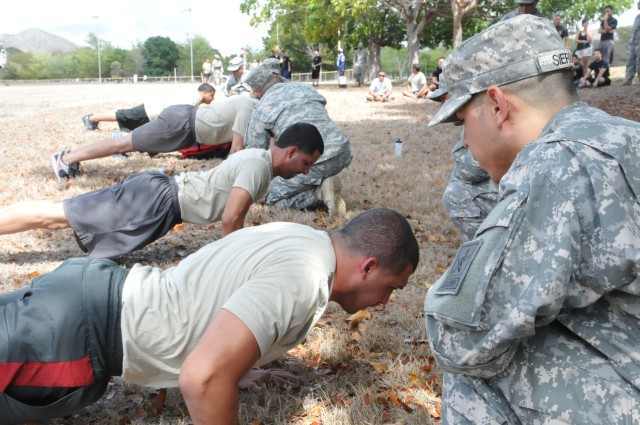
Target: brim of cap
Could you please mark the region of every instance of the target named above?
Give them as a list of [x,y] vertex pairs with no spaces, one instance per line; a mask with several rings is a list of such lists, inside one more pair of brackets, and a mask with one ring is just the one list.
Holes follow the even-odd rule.
[[427,98],[431,100],[438,101],[439,101],[442,96],[448,93],[448,89],[441,87],[436,90],[428,95]]
[[472,94],[466,94],[455,98],[451,98],[446,101],[440,108],[428,125],[430,127],[443,123],[458,121],[454,114],[468,102],[472,98]]
[[237,65],[239,66],[231,66],[227,67],[227,71],[232,71],[230,72],[236,71],[240,69],[241,65]]

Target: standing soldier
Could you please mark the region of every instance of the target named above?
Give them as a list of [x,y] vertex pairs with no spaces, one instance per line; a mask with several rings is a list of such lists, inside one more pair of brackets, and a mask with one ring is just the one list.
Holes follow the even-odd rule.
[[364,82],[365,78],[369,65],[369,55],[367,50],[363,48],[363,44],[359,43],[355,51],[354,56],[354,77],[356,81],[356,84],[359,88]]

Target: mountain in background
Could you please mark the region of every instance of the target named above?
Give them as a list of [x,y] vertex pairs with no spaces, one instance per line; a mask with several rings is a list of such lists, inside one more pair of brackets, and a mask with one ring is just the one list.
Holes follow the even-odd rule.
[[57,52],[68,53],[78,48],[79,46],[61,37],[36,28],[32,28],[16,34],[1,34],[0,39],[4,44],[6,48],[12,47],[18,49],[23,52],[32,53],[52,53]]

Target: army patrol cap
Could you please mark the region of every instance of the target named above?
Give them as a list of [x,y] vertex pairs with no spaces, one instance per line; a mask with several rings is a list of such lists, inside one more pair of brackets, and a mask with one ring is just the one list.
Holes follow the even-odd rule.
[[[264,60],[262,64],[259,65],[250,72],[245,81],[246,84],[254,90],[260,90],[266,86],[273,78],[274,74],[280,75],[279,61],[274,58],[269,58]],[[281,82],[286,80],[280,77]]]
[[228,65],[227,70],[233,72],[239,70],[243,65],[243,59],[240,57],[233,57],[235,58],[231,59]]
[[566,49],[551,20],[531,15],[520,15],[511,19],[497,23],[460,44],[445,60],[441,77],[444,77],[450,98],[445,102],[430,122],[429,126],[456,121],[455,113],[471,99],[473,94],[483,92],[492,86],[501,86],[541,74],[573,67],[570,50]]

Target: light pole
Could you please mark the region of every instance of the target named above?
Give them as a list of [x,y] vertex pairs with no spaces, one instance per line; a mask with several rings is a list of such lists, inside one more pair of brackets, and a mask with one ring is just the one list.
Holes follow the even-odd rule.
[[[193,53],[193,33],[189,37],[189,32],[187,35],[189,39],[190,43],[190,58],[191,78],[191,82],[195,81],[194,80],[194,74]],[[189,29],[192,33],[192,22],[191,15],[192,10],[191,8],[187,8],[182,10],[184,11],[182,12],[188,12],[189,14]]]
[[99,16],[93,16],[92,18],[96,19],[97,27],[96,42],[97,40],[98,61],[99,81],[100,85],[102,82],[101,61],[101,51],[99,35]]

